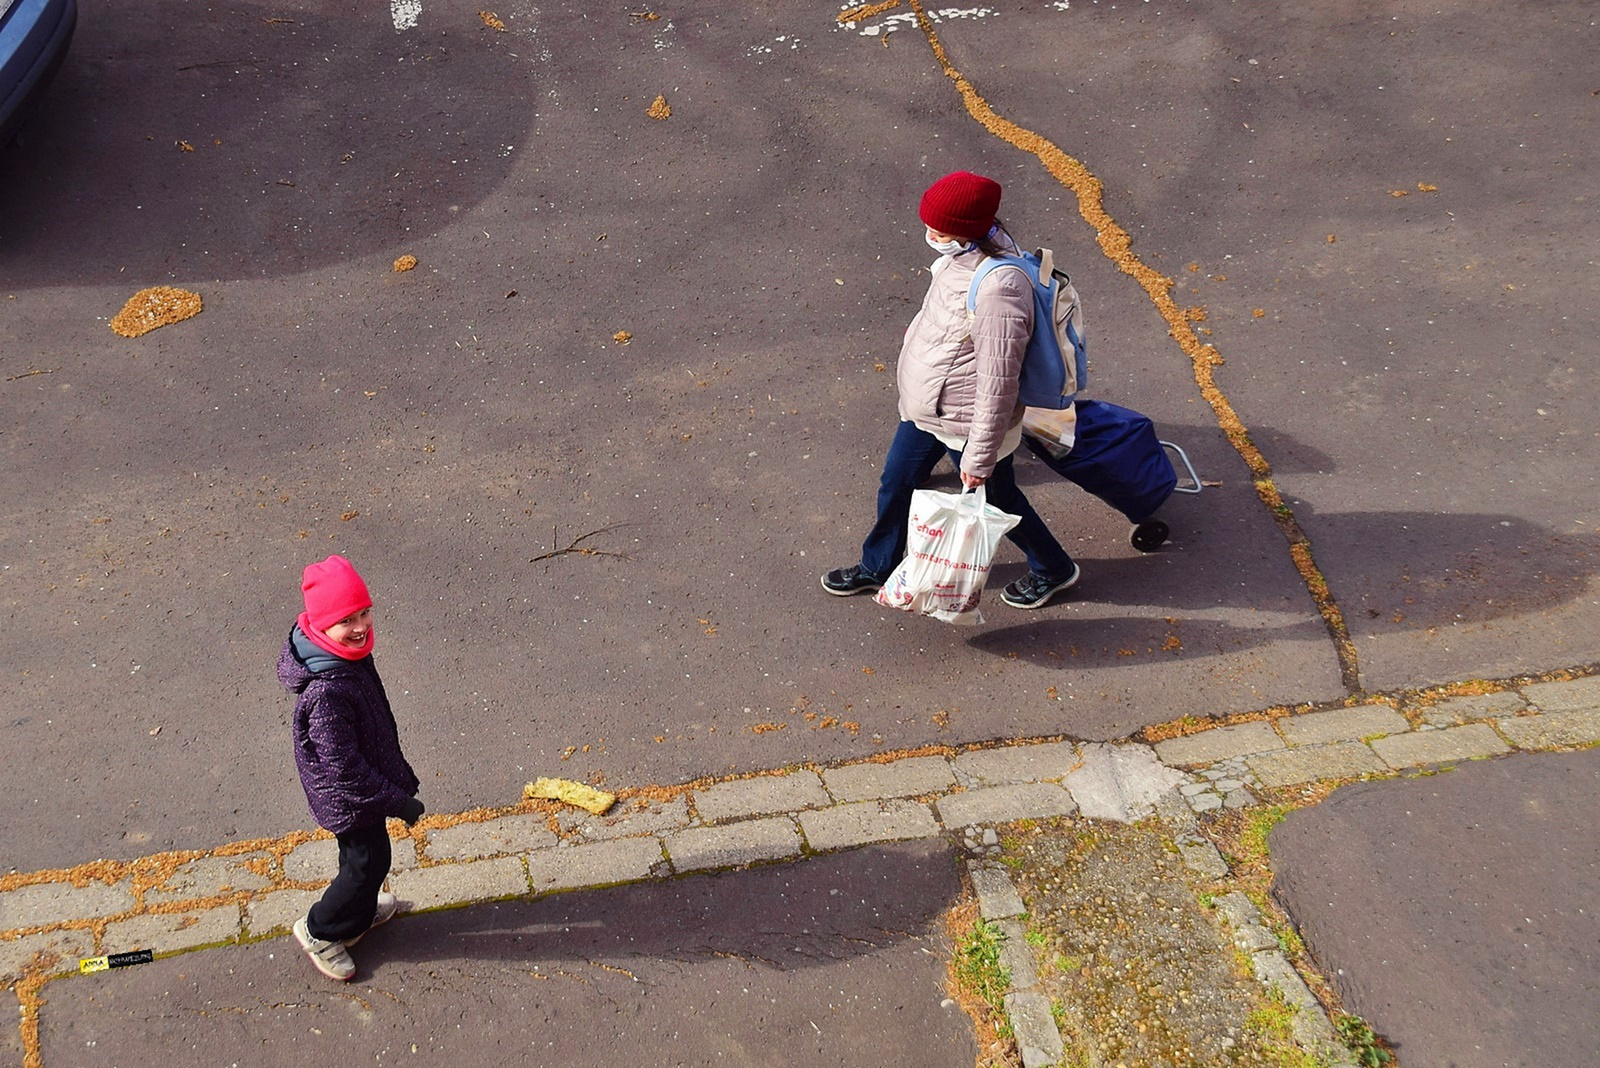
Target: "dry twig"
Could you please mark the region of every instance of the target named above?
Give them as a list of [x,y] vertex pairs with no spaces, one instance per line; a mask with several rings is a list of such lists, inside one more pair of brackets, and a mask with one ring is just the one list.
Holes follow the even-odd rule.
[[[582,545],[583,542],[592,537],[617,529],[624,524],[616,524],[587,532],[573,539],[566,548],[556,549],[536,556],[529,561],[537,562],[568,554],[591,556],[606,556],[627,559],[627,553],[604,550]],[[552,526],[552,547],[557,543],[557,528]]]

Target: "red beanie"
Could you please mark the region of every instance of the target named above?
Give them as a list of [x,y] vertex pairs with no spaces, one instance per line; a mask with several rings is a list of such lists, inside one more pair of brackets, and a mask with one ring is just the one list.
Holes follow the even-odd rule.
[[336,623],[371,606],[372,600],[365,583],[347,559],[338,555],[331,555],[325,560],[309,565],[304,569],[302,587],[306,611],[300,618],[301,629],[314,639]]
[[1001,186],[992,180],[970,172],[958,171],[947,175],[931,185],[923,195],[919,210],[920,219],[934,231],[973,240],[983,239],[994,224],[1001,198]]

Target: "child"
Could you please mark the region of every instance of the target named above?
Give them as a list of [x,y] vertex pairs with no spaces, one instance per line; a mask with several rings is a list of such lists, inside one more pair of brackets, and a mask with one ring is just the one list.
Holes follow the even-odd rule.
[[425,811],[416,795],[420,782],[401,752],[395,720],[370,654],[375,641],[370,596],[363,580],[345,557],[334,555],[304,568],[302,587],[305,606],[278,659],[277,674],[284,687],[298,696],[292,725],[296,763],[313,818],[337,837],[340,870],[319,901],[292,927],[297,940],[317,969],[331,978],[348,982],[356,970],[348,950],[367,930],[392,918],[399,905],[393,895],[382,891],[392,853],[384,820],[394,815],[413,825]]

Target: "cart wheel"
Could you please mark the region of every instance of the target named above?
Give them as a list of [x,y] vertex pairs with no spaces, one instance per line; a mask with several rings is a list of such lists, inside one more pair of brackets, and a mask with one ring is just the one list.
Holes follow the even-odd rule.
[[1158,519],[1147,519],[1134,527],[1130,535],[1130,543],[1137,550],[1144,553],[1154,552],[1167,541],[1171,531],[1168,524]]

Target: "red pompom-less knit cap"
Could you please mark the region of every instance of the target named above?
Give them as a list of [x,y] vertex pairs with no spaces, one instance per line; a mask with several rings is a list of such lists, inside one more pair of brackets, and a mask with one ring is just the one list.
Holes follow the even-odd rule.
[[302,590],[306,609],[298,619],[299,628],[318,646],[344,659],[357,660],[370,653],[375,640],[375,631],[369,627],[367,639],[360,649],[351,649],[334,642],[325,635],[326,629],[348,617],[370,607],[372,603],[366,584],[350,562],[340,555],[332,555],[325,559],[307,566],[303,571]]
[[923,195],[919,210],[920,219],[934,231],[971,240],[979,240],[985,237],[995,221],[1002,194],[1001,186],[992,180],[970,172],[958,171],[947,175],[933,183]]

